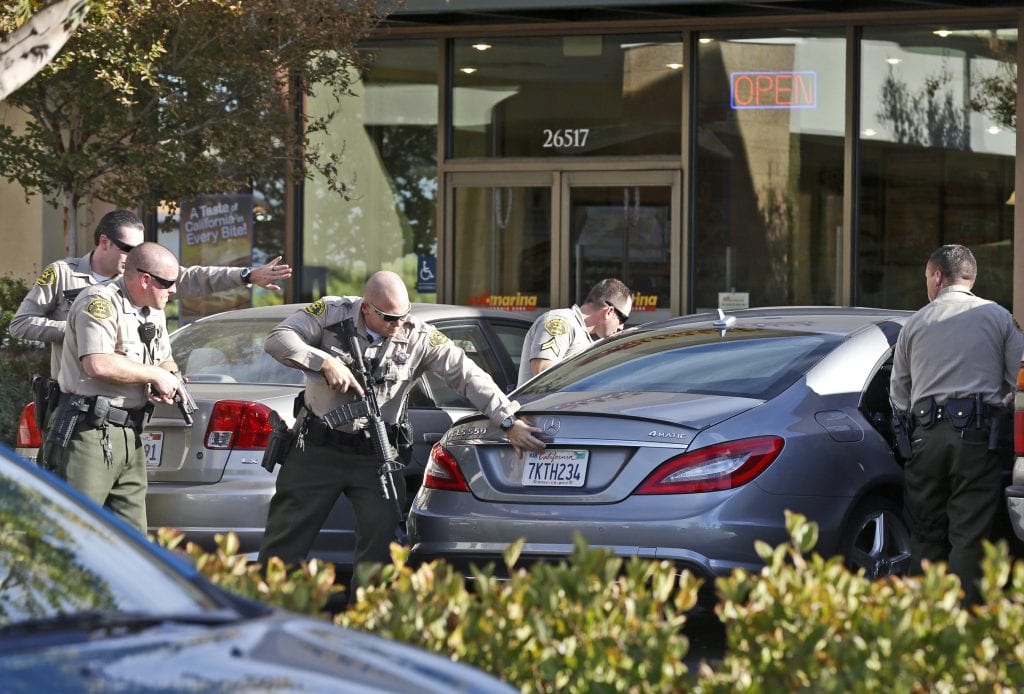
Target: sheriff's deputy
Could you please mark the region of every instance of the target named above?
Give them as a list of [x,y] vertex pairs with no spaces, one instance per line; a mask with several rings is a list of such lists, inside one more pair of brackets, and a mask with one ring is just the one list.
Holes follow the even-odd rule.
[[[55,261],[46,267],[24,298],[9,326],[10,334],[20,339],[51,343],[51,377],[56,379],[59,371],[61,346],[65,332],[65,320],[72,302],[85,287],[109,282],[120,276],[125,267],[127,254],[144,241],[144,228],[140,219],[131,211],[122,209],[106,213],[94,231],[95,246],[86,256]],[[275,291],[281,290],[277,282],[291,278],[291,267],[281,263],[278,257],[265,265],[253,268],[198,266],[177,269],[167,277],[177,277],[176,298],[197,297],[253,284]]]
[[[326,297],[291,315],[272,330],[265,342],[265,350],[281,363],[305,371],[306,387],[296,422],[300,439],[285,460],[278,478],[258,559],[263,563],[273,555],[292,565],[304,559],[339,495],[344,493],[352,505],[356,520],[355,565],[386,562],[398,526],[393,500],[384,499],[378,474],[380,463],[363,421],[357,420],[332,430],[321,417],[363,394],[359,381],[345,362],[351,363],[350,346],[335,330],[346,319],[353,319],[360,345],[374,380],[373,386],[393,447],[410,387],[425,370],[436,373],[504,430],[517,452],[543,450],[544,444],[532,434],[540,431],[514,415],[519,406],[509,400],[489,376],[441,332],[411,315],[408,292],[401,278],[393,272],[383,271],[373,274],[365,284],[362,297]],[[400,496],[405,489],[397,484]]]
[[91,286],[82,291],[70,308],[59,373],[60,401],[53,418],[47,442],[47,462],[54,471],[97,503],[105,506],[144,533],[147,529],[145,498],[147,489],[147,467],[140,436],[151,401],[169,404],[184,394],[171,353],[163,309],[175,286],[179,265],[172,251],[153,243],[143,243],[128,253],[123,276],[111,283]]
[[596,338],[603,338],[617,333],[624,329],[632,308],[632,294],[622,281],[614,278],[607,278],[600,281],[590,290],[582,306],[575,305],[566,309],[554,309],[546,312],[535,320],[527,334],[522,347],[518,384],[522,384],[537,374],[591,346]]
[[913,416],[912,456],[905,469],[905,511],[911,526],[911,571],[919,570],[921,560],[948,561],[949,570],[960,577],[968,604],[978,603],[982,542],[989,534],[1002,500],[1001,465],[996,453],[993,427],[1004,401],[1004,393],[1014,385],[1024,350],[1024,338],[1007,309],[972,294],[978,266],[972,252],[960,244],[940,246],[930,257],[924,270],[929,303],[908,319],[896,343],[891,379],[891,396],[895,407]]

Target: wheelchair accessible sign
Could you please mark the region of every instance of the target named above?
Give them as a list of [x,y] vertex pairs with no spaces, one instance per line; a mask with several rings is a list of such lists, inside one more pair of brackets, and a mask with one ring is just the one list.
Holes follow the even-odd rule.
[[437,289],[436,280],[436,256],[417,255],[417,292],[422,294],[431,293],[436,293]]

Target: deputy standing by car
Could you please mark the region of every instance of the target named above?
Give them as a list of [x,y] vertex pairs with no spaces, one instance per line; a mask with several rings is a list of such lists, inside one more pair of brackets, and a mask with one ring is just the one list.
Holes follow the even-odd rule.
[[630,290],[619,279],[607,278],[597,283],[589,292],[582,306],[575,305],[566,309],[555,309],[548,311],[537,318],[528,332],[524,341],[521,356],[518,383],[522,384],[540,372],[584,350],[591,345],[596,337],[603,338],[621,331],[626,326],[632,307],[632,296]]
[[182,389],[171,354],[163,309],[172,292],[179,265],[172,251],[153,243],[143,243],[128,253],[123,277],[111,283],[92,286],[82,291],[71,307],[67,319],[67,334],[62,351],[59,381],[62,394],[50,427],[52,440],[48,442],[47,461],[52,469],[98,504],[106,506],[144,533],[147,529],[146,509],[147,469],[140,436],[150,400],[171,405]]
[[1024,350],[1024,335],[1018,330],[1010,313],[994,302],[979,298],[971,292],[978,270],[974,256],[966,246],[951,244],[938,248],[927,261],[925,276],[929,303],[908,319],[897,340],[891,376],[891,395],[895,408],[912,414],[915,426],[912,436],[912,457],[905,467],[905,510],[911,526],[911,570],[917,570],[921,560],[948,561],[949,570],[960,577],[969,604],[979,602],[981,544],[990,532],[1001,498],[1001,464],[990,442],[990,427],[1004,401],[1005,385],[1013,387]]
[[539,430],[514,415],[519,406],[509,400],[495,382],[441,332],[413,317],[406,287],[398,274],[384,270],[369,277],[361,297],[324,297],[284,320],[266,337],[265,350],[277,360],[306,372],[306,387],[296,424],[300,437],[280,470],[259,555],[262,564],[273,555],[292,565],[304,559],[341,492],[347,495],[356,517],[356,564],[387,562],[397,523],[392,500],[383,498],[378,473],[380,464],[362,418],[332,430],[321,417],[363,394],[362,385],[346,364],[352,364],[351,347],[335,330],[347,319],[353,319],[363,356],[373,375],[375,392],[393,447],[410,388],[423,372],[430,371],[442,377],[449,386],[469,399],[477,408],[501,426],[518,452],[543,450],[544,444],[532,434]]
[[[66,317],[73,300],[86,287],[111,281],[123,272],[127,253],[144,241],[144,228],[140,219],[130,210],[115,210],[103,216],[94,231],[95,248],[83,257],[60,260],[47,266],[23,300],[9,326],[10,334],[20,339],[51,343],[51,378],[56,379],[60,368],[61,344],[64,338]],[[281,290],[276,282],[289,279],[292,269],[277,258],[261,267],[249,268],[196,266],[177,270],[167,277],[177,278],[176,294],[180,297],[204,296],[253,283],[270,290]]]

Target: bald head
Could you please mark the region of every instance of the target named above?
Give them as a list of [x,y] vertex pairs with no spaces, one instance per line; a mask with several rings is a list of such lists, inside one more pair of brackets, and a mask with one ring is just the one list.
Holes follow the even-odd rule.
[[128,291],[130,300],[137,306],[145,306],[162,309],[173,292],[173,284],[177,279],[180,268],[177,258],[170,250],[156,243],[146,242],[134,248],[127,256],[125,263],[124,283]]
[[410,303],[407,289],[403,280],[398,274],[390,271],[378,271],[369,278],[363,287],[363,298],[387,313],[401,314],[407,311]]

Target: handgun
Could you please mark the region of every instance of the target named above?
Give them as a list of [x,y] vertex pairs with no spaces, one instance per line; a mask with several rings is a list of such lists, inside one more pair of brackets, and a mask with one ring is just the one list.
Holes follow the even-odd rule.
[[175,396],[174,401],[181,413],[186,426],[191,426],[193,423],[193,415],[198,409],[197,404],[185,386],[185,381],[179,372],[172,372],[177,378],[181,387]]

